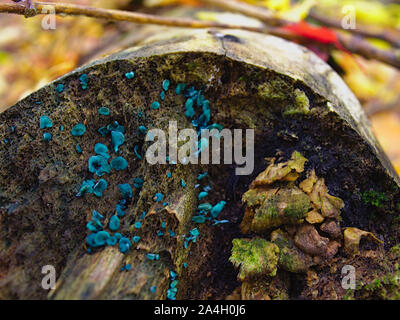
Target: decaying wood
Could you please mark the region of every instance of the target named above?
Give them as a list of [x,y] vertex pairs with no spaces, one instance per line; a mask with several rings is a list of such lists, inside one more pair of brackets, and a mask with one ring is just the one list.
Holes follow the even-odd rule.
[[[238,236],[243,210],[240,200],[252,180],[266,167],[265,158],[278,154],[287,158],[296,149],[308,159],[307,166],[325,179],[330,192],[344,200],[343,226],[350,225],[369,230],[385,240],[385,245],[392,246],[397,234],[392,225],[398,194],[399,179],[373,135],[368,121],[357,100],[339,76],[326,64],[305,48],[278,38],[239,30],[209,30],[155,29],[156,33],[132,48],[80,68],[60,78],[24,99],[0,115],[0,178],[3,182],[0,188],[0,295],[5,298],[46,298],[48,293],[41,288],[41,266],[49,264],[56,266],[58,277],[57,288],[47,296],[53,299],[164,299],[170,281],[169,270],[178,272],[179,285],[178,298],[224,298],[237,286],[235,270],[228,260],[233,238]],[[147,146],[136,130],[141,123],[149,128],[167,128],[169,119],[177,120],[180,128],[190,128],[192,123],[184,115],[184,97],[174,95],[175,86],[182,82],[200,88],[210,103],[213,122],[222,124],[226,128],[255,128],[255,170],[251,176],[234,176],[234,166],[226,165],[168,165],[152,166],[137,158],[132,150],[136,144],[143,155]],[[117,184],[131,182],[136,176],[143,176],[145,182],[141,190],[134,190],[134,196],[122,220],[121,233],[131,235],[141,232],[142,240],[126,254],[121,254],[116,247],[101,248],[90,254],[85,250],[86,225],[94,208],[110,218],[119,198]],[[126,127],[126,141],[118,153],[129,161],[128,170],[104,176],[109,185],[101,199],[88,194],[85,198],[76,198],[77,189],[82,181],[91,177],[86,167],[96,142],[109,144],[109,140],[98,135],[97,128],[115,120]],[[222,199],[228,201],[220,219],[230,219],[227,225],[194,224],[191,220],[198,204],[197,173],[209,171],[207,183],[213,186],[207,201],[214,204]],[[357,194],[372,189],[386,193],[391,202],[377,211],[378,217],[371,226],[368,213],[371,209]],[[43,141],[38,119],[45,113],[53,120],[53,139],[48,143]],[[171,80],[171,86],[159,110],[152,110],[149,104],[158,99],[163,78]],[[156,237],[162,220],[177,232],[176,238]],[[196,226],[200,233],[198,241],[184,248],[183,236]],[[81,138],[71,137],[70,130],[77,122],[84,122],[88,130]],[[136,230],[133,225],[145,210],[148,214],[140,231]],[[99,117],[97,110],[101,105],[111,108],[111,117]],[[162,192],[168,205],[155,204],[153,198],[155,192]],[[88,90],[82,90],[79,78],[85,72],[89,77]],[[145,253],[159,253],[160,261],[146,260]],[[135,70],[135,78],[130,80],[123,75]],[[81,145],[84,153],[78,154],[75,150],[76,142]],[[131,271],[120,271],[127,262],[132,265]],[[60,83],[65,86],[61,94],[55,88]],[[186,188],[181,187],[181,179],[186,180]],[[167,171],[172,171],[172,178],[167,178]],[[158,287],[154,293],[149,289],[153,286]],[[59,132],[60,124],[66,128]]]

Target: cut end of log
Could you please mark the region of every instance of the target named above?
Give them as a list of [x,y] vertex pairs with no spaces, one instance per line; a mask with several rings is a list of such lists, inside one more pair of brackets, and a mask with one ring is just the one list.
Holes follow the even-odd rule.
[[[59,79],[27,97],[0,115],[0,177],[3,182],[0,188],[0,298],[47,298],[48,292],[41,287],[43,265],[55,265],[58,278],[56,289],[48,297],[55,299],[105,299],[224,298],[238,286],[235,270],[229,261],[232,239],[240,237],[240,225],[244,212],[241,199],[251,183],[269,165],[265,158],[280,157],[280,161],[289,160],[295,149],[306,158],[304,174],[314,169],[317,176],[323,178],[332,196],[343,200],[342,226],[352,226],[372,232],[385,241],[385,251],[394,245],[398,232],[393,222],[399,199],[399,179],[373,135],[368,121],[357,100],[338,75],[312,53],[302,47],[277,38],[237,30],[209,30],[191,31],[175,29],[149,38],[138,46],[83,67]],[[187,116],[187,96],[175,90],[183,83],[197,90],[209,101],[211,116],[209,124],[218,124],[228,129],[254,129],[254,171],[248,176],[235,175],[236,165],[189,165],[180,164],[149,165],[144,156],[150,144],[139,127],[168,129],[169,121],[177,121],[178,129],[194,128],[191,118]],[[132,241],[130,250],[122,254],[117,246],[88,248],[85,239],[90,233],[86,228],[94,209],[104,215],[103,228],[109,232],[109,222],[122,198],[120,184],[130,184],[133,197],[128,197],[118,232]],[[107,145],[111,159],[121,155],[129,165],[123,170],[112,170],[100,177],[89,171],[89,159],[96,154],[94,148],[97,143]],[[217,219],[230,223],[212,225],[212,219],[200,224],[191,219],[199,213],[198,205],[205,202],[215,205],[222,201],[227,202]],[[106,179],[107,187],[100,197],[90,193],[76,197],[84,181]],[[98,129],[124,127],[124,140],[115,153],[116,138]],[[249,292],[260,285],[249,283],[243,297],[264,296],[266,283],[258,295]],[[81,122],[87,130],[81,135],[71,135],[72,128]],[[49,116],[53,125],[40,129],[41,116]],[[198,201],[198,193],[208,186],[212,187],[206,199]],[[172,286],[171,270],[179,282],[177,294]],[[287,277],[278,272],[277,282],[288,283]],[[143,179],[143,185],[137,188],[132,181],[136,178]],[[101,106],[110,109],[109,116],[99,113]],[[208,171],[208,177],[199,181],[198,174]],[[384,194],[377,206],[374,194]],[[127,264],[131,265],[130,271],[120,271]],[[194,108],[195,120],[202,112]],[[135,235],[141,238],[136,244],[132,239]],[[50,133],[52,137],[44,139],[43,133]],[[288,289],[284,296],[290,298]]]

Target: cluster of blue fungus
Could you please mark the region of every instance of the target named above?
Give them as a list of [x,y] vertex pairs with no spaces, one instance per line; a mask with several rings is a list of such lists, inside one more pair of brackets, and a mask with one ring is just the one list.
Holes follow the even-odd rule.
[[208,174],[208,172],[204,172],[204,173],[198,175],[197,180],[199,180],[199,181],[206,177]]
[[109,223],[109,229],[113,231],[117,231],[119,229],[120,225],[120,218],[119,220],[118,216],[114,215],[110,218]]
[[102,136],[106,136],[109,132],[110,131],[106,128],[108,127],[103,127],[105,126],[101,127],[98,129],[98,131]]
[[110,115],[110,109],[106,107],[101,107],[98,109],[98,113],[101,115],[106,116]]
[[110,164],[113,169],[118,171],[123,170],[124,170],[128,167],[128,163],[126,159],[125,161],[125,158],[118,156],[111,160]]
[[[102,221],[105,217],[94,210],[91,221],[87,224],[87,229],[92,233],[85,239],[90,249],[106,245],[111,246],[118,246],[119,252],[124,253],[128,252],[133,244],[137,244],[142,238],[138,235],[124,236],[118,232],[121,225],[120,219],[126,215],[127,204],[133,197],[133,190],[129,183],[117,184],[123,198],[115,205],[115,211],[106,224],[111,233],[105,231]],[[211,116],[209,101],[205,99],[201,92],[193,87],[187,88],[186,84],[180,82],[176,87],[175,94],[183,94],[185,98],[185,115],[192,120],[193,125],[200,135],[202,129],[209,128],[221,131],[223,127],[218,124],[209,124]],[[118,170],[125,170],[128,166],[128,162],[121,156],[114,157],[109,163],[110,156],[107,146],[101,143],[97,143],[94,148],[96,155],[89,157],[89,171],[99,176],[109,173],[111,169]],[[225,200],[213,205],[207,202],[198,204],[197,213],[192,219],[194,223],[204,223],[211,220],[216,225],[229,222],[226,220],[216,220],[226,204]],[[98,129],[98,133],[102,136],[111,135],[112,148],[114,152],[118,153],[119,148],[125,141],[125,128],[116,121]],[[107,180],[101,179],[97,182],[93,180],[85,180],[82,184],[78,193],[79,196],[88,193],[93,193],[100,198],[107,187]],[[167,298],[171,300],[176,299],[178,281],[176,272],[170,270],[170,277],[171,281],[167,293]],[[199,188],[198,199],[202,202],[209,194],[211,186],[206,186],[200,189],[200,184],[207,176],[207,172],[198,174],[197,180],[201,182],[194,187]],[[196,242],[200,234],[198,228],[192,228],[187,235],[183,235],[185,249],[191,244]],[[176,233],[168,227],[165,221],[161,221],[161,227],[157,232],[158,237],[168,236],[175,237]],[[161,102],[165,99],[170,86],[170,81],[166,78],[162,83],[162,89],[160,95]],[[147,213],[143,211],[139,220],[132,224],[138,234],[142,226]],[[135,190],[141,189],[145,182],[142,177],[135,177],[132,182]],[[153,200],[166,206],[168,202],[163,202],[164,195],[158,192],[154,195]],[[208,147],[208,138],[199,141],[198,154]],[[153,261],[161,259],[158,253],[146,253],[146,258]],[[100,115],[108,116],[111,112],[108,108],[102,107],[97,110]],[[146,135],[148,129],[143,124],[138,127],[138,134]],[[133,151],[138,159],[142,159],[139,150],[139,145],[134,145]],[[150,105],[153,110],[159,109],[161,105],[157,100]],[[134,71],[125,73],[126,79],[134,79]],[[86,90],[88,78],[81,75],[81,85],[85,84]],[[131,265],[127,264],[120,269],[127,271],[131,269]],[[180,183],[183,188],[187,186],[185,180],[181,178]],[[172,161],[167,156],[167,163],[176,164]],[[157,287],[153,286],[149,289],[154,293]],[[166,177],[171,178],[173,173],[168,172]],[[184,262],[182,267],[187,268],[188,264]],[[72,134],[77,136],[82,135],[86,129],[85,127],[82,134]],[[74,129],[79,132],[79,127],[75,129]]]
[[104,216],[95,210],[94,209],[92,213],[92,217],[91,221],[89,221],[87,225],[87,229],[92,232],[91,234],[87,236],[86,241],[86,242],[89,246],[93,248],[102,246],[107,245],[111,236],[108,232],[103,230],[104,228],[103,224],[101,222],[104,218]]
[[74,136],[81,136],[86,132],[86,128],[84,124],[80,123],[76,124],[71,130],[71,134]]
[[64,126],[62,124],[59,128],[60,131],[64,131]]
[[155,110],[159,109],[160,105],[161,104],[157,101],[155,101],[151,104],[151,108],[154,110]]
[[108,155],[108,150],[107,146],[101,143],[96,143],[94,150],[96,154],[101,156],[107,159],[111,158],[110,157],[109,153]]
[[52,134],[48,132],[47,132],[43,134],[43,139],[44,141],[49,142],[52,138]]
[[118,148],[124,143],[125,139],[124,135],[122,132],[118,131],[111,131],[112,143],[114,148],[114,152],[116,153],[118,152]]
[[179,282],[176,278],[177,278],[177,273],[173,272],[175,271],[170,270],[170,278],[171,280],[169,288],[167,291],[167,299],[172,300],[176,300],[177,288],[177,286]]
[[186,88],[186,84],[184,83],[179,83],[178,85],[177,83],[176,89],[175,91],[177,95],[178,95],[182,94],[185,88]]
[[[213,220],[213,226],[229,222],[228,220],[222,220],[218,221],[216,219],[223,209],[226,203],[225,201],[221,200],[214,206],[207,202],[199,204],[197,208],[197,214],[192,217],[192,221],[199,224],[205,223],[207,221]],[[199,192],[198,196],[198,200],[201,201],[208,196],[208,192],[211,190],[211,186],[205,186],[202,191]],[[200,181],[207,177],[208,173],[204,172],[199,174],[197,178]],[[199,188],[201,184],[197,184],[194,188]]]
[[211,210],[211,214],[213,218],[217,218],[220,213],[223,209],[226,203],[226,202],[222,200],[217,203],[217,204],[213,206]]
[[157,193],[153,196],[155,197],[153,198],[155,202],[161,202],[163,198],[163,194],[161,193]]
[[115,236],[110,236],[110,237],[107,241],[107,245],[110,246],[115,246],[118,242],[118,238],[114,235]]
[[170,85],[170,81],[167,79],[165,79],[162,83],[162,87],[164,91],[168,91]]
[[121,253],[126,253],[130,248],[132,244],[130,240],[128,238],[124,237],[122,237],[119,241],[118,246]]
[[107,173],[110,173],[112,167],[108,164],[108,160],[104,157],[100,155],[95,155],[97,156],[91,156],[88,161],[89,170],[91,173],[95,173],[96,175],[101,176]]
[[229,220],[225,220],[227,219],[223,220],[214,220],[213,226],[215,226],[221,224],[229,223]]
[[118,184],[118,187],[120,191],[123,198],[124,199],[128,200],[132,198],[133,196],[133,192],[131,187],[130,184],[126,183],[124,184]]
[[64,89],[64,85],[62,84],[58,84],[56,87],[56,91],[60,93],[62,93]]
[[206,128],[210,130],[217,129],[219,131],[221,131],[223,128],[223,126],[219,124],[215,123],[210,125]]
[[176,234],[173,230],[169,229],[168,232],[170,236],[170,237],[174,237]]
[[159,260],[159,254],[149,253],[145,255],[147,256],[146,257],[150,260],[154,260],[152,261],[156,260]]
[[198,196],[198,200],[200,201],[204,198],[208,196],[208,192],[203,191],[199,193]]
[[127,264],[121,267],[121,271],[130,271],[132,267],[131,264]]
[[147,129],[146,126],[142,125],[140,125],[138,129],[140,133],[145,134],[147,133]]
[[164,91],[161,91],[160,94],[160,98],[163,102],[165,99],[166,95]]
[[195,111],[193,107],[193,100],[190,98],[186,100],[185,107],[185,116],[189,118],[193,118],[195,114]]
[[125,72],[125,77],[128,79],[133,79],[135,75],[133,71],[131,71],[126,73]]
[[114,122],[110,124],[106,127],[109,132],[115,131],[118,132],[124,133],[125,131],[125,130],[124,126],[120,125],[117,121],[114,121]]
[[193,216],[192,219],[193,222],[201,224],[202,223],[204,223],[208,220],[207,219],[205,216],[201,215],[196,215],[198,216]]
[[154,293],[156,292],[156,288],[158,287],[154,286],[151,286],[150,289],[151,292]]
[[134,152],[136,156],[139,160],[142,160],[142,156],[139,154],[138,150],[139,146],[137,145],[135,145],[134,148]]
[[184,243],[184,247],[187,248],[188,248],[190,242],[191,242],[195,243],[197,240],[197,238],[199,235],[200,234],[197,228],[193,228],[193,229],[189,231],[189,235],[186,237],[185,238]]
[[98,197],[102,197],[103,192],[105,191],[107,187],[107,183],[106,180],[102,179],[101,179],[94,185],[93,190],[94,195]]
[[115,208],[116,215],[119,217],[121,217],[125,216],[126,212],[125,211],[126,207],[126,203],[127,203],[126,199],[121,199],[117,204]]
[[141,189],[143,187],[144,181],[142,178],[138,177],[137,177],[133,179],[133,184],[136,189]]
[[89,179],[90,180],[85,180],[81,185],[80,189],[76,196],[79,197],[83,196],[85,194],[89,194],[93,193],[93,188],[95,184],[95,180]]
[[44,115],[40,117],[40,129],[42,129],[51,128],[53,125],[53,123],[51,119],[47,116]]
[[80,145],[78,144],[76,144],[76,149],[77,153],[80,153],[78,154],[82,153],[82,149]]
[[88,82],[89,78],[87,74],[82,74],[79,79],[81,84],[81,88],[84,90],[86,90],[88,85]]
[[103,220],[104,218],[104,216],[102,214],[95,210],[93,210],[92,214],[92,218],[94,219]]
[[110,238],[110,234],[106,231],[102,230],[104,231],[98,231],[95,236],[95,242],[97,245],[98,246],[104,246],[109,238]]

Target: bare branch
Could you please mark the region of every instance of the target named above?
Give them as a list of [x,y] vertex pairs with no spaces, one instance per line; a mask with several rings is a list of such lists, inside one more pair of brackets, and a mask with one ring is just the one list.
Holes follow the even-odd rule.
[[[134,12],[91,7],[79,5],[63,3],[56,3],[48,2],[44,3],[40,2],[35,2],[36,12],[28,16],[33,16],[47,14],[47,11],[41,11],[47,6],[51,6],[55,9],[55,13],[59,15],[78,15],[115,21],[122,21],[133,22],[139,24],[151,24],[176,27],[197,28],[215,28],[238,29],[259,32],[265,32],[264,28],[253,27],[241,25],[220,23],[211,21],[200,21],[191,19],[179,18],[172,18]],[[0,3],[0,13],[8,13],[12,14],[25,15],[27,10],[23,5]]]

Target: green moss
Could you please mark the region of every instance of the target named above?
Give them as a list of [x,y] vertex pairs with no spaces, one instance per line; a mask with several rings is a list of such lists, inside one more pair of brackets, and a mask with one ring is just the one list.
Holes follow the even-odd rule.
[[370,190],[365,192],[362,194],[362,200],[365,204],[373,206],[378,208],[382,208],[384,205],[384,204],[388,199],[385,193],[381,192],[378,192],[374,190]]
[[391,251],[399,257],[400,257],[400,246],[399,244],[394,246],[391,248]]
[[309,113],[310,109],[310,105],[309,100],[305,93],[302,90],[296,89],[294,93],[295,95],[295,104],[294,106],[290,106],[284,111],[283,115],[286,116],[301,115],[305,115]]
[[308,196],[303,193],[299,193],[297,194],[293,194],[290,201],[287,206],[284,210],[286,216],[292,220],[298,220],[304,218],[306,213],[307,213],[310,205],[310,200]]
[[377,299],[390,300],[400,300],[400,289],[399,284],[400,277],[400,273],[397,269],[394,273],[388,272],[384,277],[374,279],[372,282],[367,284],[360,289],[362,293],[366,293],[368,297]]
[[263,275],[272,276],[276,275],[279,251],[278,246],[266,240],[259,238],[255,238],[253,239],[234,239],[233,242],[232,254],[229,260],[237,267],[240,267],[238,279],[243,281],[243,280]]

